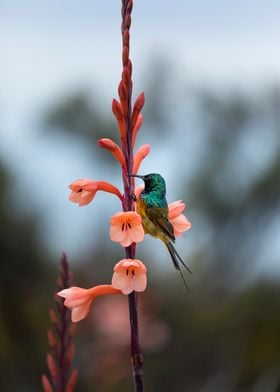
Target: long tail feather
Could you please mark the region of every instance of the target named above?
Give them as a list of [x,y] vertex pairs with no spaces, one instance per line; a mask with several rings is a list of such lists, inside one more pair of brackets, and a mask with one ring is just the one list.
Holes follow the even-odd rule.
[[176,250],[176,249],[172,243],[173,242],[167,242],[166,245],[170,254],[175,267],[178,270],[180,270],[180,267],[178,261],[179,259],[179,261],[185,268],[190,274],[193,274],[191,270],[189,269],[180,256]]
[[165,244],[169,252],[176,270],[178,270],[180,274],[184,284],[188,292],[191,292],[187,284],[182,272],[179,264],[178,261],[179,260],[182,265],[186,268],[188,272],[192,274],[191,270],[188,268],[179,255],[174,246],[171,242],[166,242]]

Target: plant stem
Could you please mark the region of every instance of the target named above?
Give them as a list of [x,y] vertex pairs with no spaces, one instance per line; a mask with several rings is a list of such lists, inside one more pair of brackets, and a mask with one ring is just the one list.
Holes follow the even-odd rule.
[[[126,139],[122,141],[122,148],[126,162],[126,169],[123,173],[124,191],[124,200],[123,207],[125,211],[130,211],[134,210],[134,202],[131,196],[134,189],[134,179],[128,175],[132,174],[134,157],[133,159],[132,132],[131,116],[132,108],[131,100],[132,96],[132,80],[131,76],[132,72],[132,65],[129,56],[129,32],[131,21],[131,13],[133,5],[133,0],[122,0],[122,23],[121,28],[123,43],[123,53],[122,57],[123,61],[122,83],[125,89],[126,105],[125,121],[126,129]],[[138,318],[137,305],[137,294],[133,291],[128,297],[131,338],[131,360],[134,383],[134,392],[144,392],[143,381],[143,358],[139,342]],[[135,258],[136,245],[133,244],[125,249],[126,257],[131,259]]]
[[134,383],[134,387],[135,391],[140,392],[144,391],[143,380],[143,358],[139,342],[138,326],[137,303],[137,295],[134,291],[128,296],[129,306],[130,319],[131,335],[131,360],[133,373]]

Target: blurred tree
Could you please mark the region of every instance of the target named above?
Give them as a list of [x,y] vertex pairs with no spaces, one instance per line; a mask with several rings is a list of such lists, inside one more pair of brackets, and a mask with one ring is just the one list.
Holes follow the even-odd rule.
[[114,122],[113,116],[102,116],[101,108],[98,106],[99,98],[95,98],[84,90],[82,91],[77,91],[60,99],[52,105],[47,111],[44,121],[47,129],[59,131],[79,138],[85,138],[86,142],[90,141],[91,143],[96,144],[97,139],[104,137],[105,129],[107,137],[113,137],[117,134],[116,130],[117,128]]
[[40,383],[40,374],[44,365],[42,351],[46,346],[46,340],[47,304],[51,301],[47,294],[51,292],[48,283],[51,272],[51,265],[47,263],[48,255],[42,249],[42,245],[38,239],[37,233],[38,217],[34,215],[24,216],[19,214],[11,196],[16,190],[14,186],[15,182],[1,162],[0,167],[0,182],[1,186],[0,201],[0,331],[0,389],[4,391],[38,391]]
[[147,105],[144,106],[144,117],[145,123],[153,132],[151,134],[157,137],[169,131],[173,120],[172,115],[176,107],[177,100],[172,94],[176,89],[175,80],[173,73],[173,65],[167,62],[167,59],[156,53],[150,60],[144,73],[143,79],[145,82],[145,88],[144,88]]
[[200,217],[209,235],[208,240],[204,245],[204,250],[198,249],[204,254],[205,260],[204,266],[207,270],[207,276],[211,275],[212,286],[238,287],[246,282],[259,261],[265,264],[265,260],[260,260],[262,249],[268,249],[270,240],[268,234],[275,222],[275,217],[279,216],[280,204],[279,194],[280,190],[279,174],[280,164],[280,126],[278,113],[280,108],[278,100],[278,110],[274,110],[277,103],[275,98],[279,93],[274,92],[265,97],[261,94],[259,98],[250,99],[245,96],[235,94],[228,96],[221,96],[204,93],[200,95],[200,110],[204,131],[202,152],[192,182],[188,187],[193,208]]

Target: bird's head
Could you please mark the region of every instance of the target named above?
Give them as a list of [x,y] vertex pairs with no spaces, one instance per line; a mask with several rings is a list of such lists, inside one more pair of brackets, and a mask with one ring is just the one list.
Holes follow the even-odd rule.
[[151,173],[146,175],[140,176],[142,175],[135,175],[133,174],[130,176],[140,178],[144,181],[145,185],[145,192],[158,191],[162,191],[160,192],[165,193],[166,189],[165,188],[165,181],[163,177],[159,174],[155,173]]

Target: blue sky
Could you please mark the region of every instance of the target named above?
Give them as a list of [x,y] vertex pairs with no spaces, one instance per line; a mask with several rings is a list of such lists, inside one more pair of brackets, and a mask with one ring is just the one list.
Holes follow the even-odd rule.
[[[50,140],[41,140],[38,124],[38,117],[52,100],[61,94],[82,86],[90,89],[94,85],[105,94],[101,98],[110,113],[111,98],[115,96],[121,68],[120,57],[121,44],[120,37],[120,1],[81,0],[77,1],[65,0],[21,0],[2,0],[0,4],[0,45],[1,61],[0,84],[0,150],[11,166],[22,188],[34,189],[37,194],[34,204],[42,209],[54,206],[55,213],[50,213],[45,226],[55,251],[71,247],[75,233],[82,229],[88,213],[67,204],[67,185],[83,172],[85,177],[91,176],[86,170],[88,152],[80,159],[73,160],[73,146],[57,138],[55,146]],[[237,0],[187,1],[134,0],[131,52],[134,65],[134,78],[136,89],[141,90],[141,78],[150,58],[157,54],[175,64],[179,77],[195,84],[203,84],[225,89],[238,85],[247,90],[280,80],[280,52],[279,48],[280,32],[280,1]],[[60,221],[66,229],[56,244],[52,235],[54,226],[58,227]],[[75,220],[76,228],[71,228],[70,219]]]

